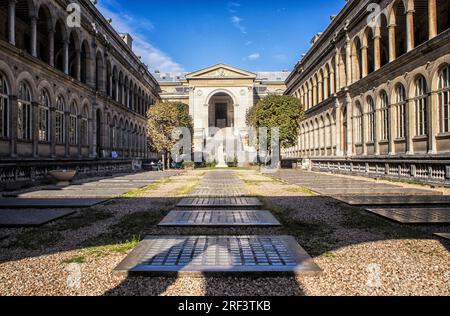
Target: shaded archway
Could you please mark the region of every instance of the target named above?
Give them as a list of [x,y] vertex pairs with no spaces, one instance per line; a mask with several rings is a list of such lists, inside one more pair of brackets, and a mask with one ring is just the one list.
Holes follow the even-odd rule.
[[209,100],[209,126],[214,127],[221,128],[234,127],[234,103],[233,99],[230,95],[225,92],[218,92],[213,95]]
[[407,48],[406,23],[407,23],[406,18],[406,9],[402,0],[397,0],[397,2],[393,8],[393,17],[392,15],[393,20],[391,24],[395,25],[395,29],[396,57],[397,58],[407,52]]
[[441,33],[450,28],[450,1],[448,0],[437,0],[437,21],[438,33]]
[[56,24],[55,30],[54,43],[54,67],[63,72],[64,72],[65,64],[65,43],[67,39],[66,29],[65,28],[64,23],[60,20],[58,20]]
[[15,32],[16,38],[16,47],[24,50],[31,54],[31,21],[30,17],[32,16],[33,11],[32,2],[28,0],[18,0],[16,6],[16,28]]
[[50,11],[47,6],[44,5],[39,8],[38,16],[37,33],[37,50],[38,58],[44,62],[48,64],[50,63],[50,33],[52,26],[52,22],[51,15]]

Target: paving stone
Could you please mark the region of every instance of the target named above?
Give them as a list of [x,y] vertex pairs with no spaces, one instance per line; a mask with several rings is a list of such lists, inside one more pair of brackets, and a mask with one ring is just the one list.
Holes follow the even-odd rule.
[[278,226],[282,225],[278,221],[269,211],[247,210],[190,210],[188,211],[173,211],[169,213],[167,217],[163,219],[159,226]]
[[7,209],[36,208],[34,209],[55,208],[83,208],[93,206],[107,201],[110,199],[103,198],[99,199],[87,198],[63,198],[59,199],[55,198],[48,199],[26,198],[0,198],[0,208]]
[[0,210],[0,227],[27,227],[40,226],[50,222],[70,215],[76,212],[73,210]]
[[407,205],[450,205],[450,196],[441,196],[435,195],[437,196],[342,196],[334,197],[338,200],[350,205],[360,206],[387,205],[394,205],[398,206]]
[[185,198],[180,201],[177,206],[182,207],[247,207],[262,206],[262,204],[257,198],[241,197],[236,197],[214,198],[215,197],[209,198],[198,198],[192,197],[194,198]]
[[407,208],[368,208],[367,211],[400,223],[405,224],[445,224],[450,223],[450,208],[438,208],[422,207],[418,208],[412,207]]
[[293,237],[285,236],[171,236],[152,236],[145,239],[115,270],[124,273],[135,273],[151,275],[176,275],[180,277],[202,277],[206,274],[228,275],[233,274],[256,274],[265,276],[269,275],[288,274],[302,275],[307,274],[316,274],[321,272],[320,268],[314,263],[312,259]]
[[243,196],[247,194],[247,191],[241,190],[232,190],[212,189],[197,189],[190,193],[189,196],[198,197],[236,197]]
[[377,187],[369,188],[330,188],[324,189],[320,188],[310,187],[310,189],[322,195],[335,196],[348,196],[353,195],[357,196],[368,195],[375,196],[379,195],[384,196],[393,196],[414,195],[418,196],[423,195],[442,195],[442,192],[425,190],[418,189],[400,188],[381,188]]
[[450,240],[450,233],[435,233],[434,235],[444,239]]

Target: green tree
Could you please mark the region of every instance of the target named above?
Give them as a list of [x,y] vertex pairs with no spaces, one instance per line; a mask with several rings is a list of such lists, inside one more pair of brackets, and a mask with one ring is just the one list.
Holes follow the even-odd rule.
[[178,102],[159,102],[151,107],[147,113],[148,119],[148,135],[150,142],[151,149],[163,155],[163,163],[170,167],[170,155],[169,155],[177,141],[172,138],[173,130],[179,127],[185,127],[190,130],[192,136],[193,128],[193,122],[192,118],[189,114],[189,108],[186,104]]
[[290,96],[272,96],[268,96],[262,99],[247,112],[247,125],[257,128],[264,127],[268,128],[268,144],[270,147],[271,133],[271,129],[275,127],[279,127],[280,144],[281,148],[288,148],[294,146],[297,142],[299,127],[299,122],[304,118],[304,110],[298,99]]

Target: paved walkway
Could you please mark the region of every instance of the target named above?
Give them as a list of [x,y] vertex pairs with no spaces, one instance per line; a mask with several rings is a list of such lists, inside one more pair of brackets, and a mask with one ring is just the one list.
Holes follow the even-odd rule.
[[369,180],[362,180],[336,175],[314,172],[310,172],[295,170],[281,170],[273,176],[289,183],[305,187],[319,194],[332,197],[340,201],[350,205],[363,207],[368,211],[372,213],[403,224],[443,224],[450,223],[450,196],[444,196],[442,192],[424,188],[407,188],[401,185],[382,183]]
[[[153,236],[146,239],[115,269],[120,272],[130,273],[137,272],[152,275],[165,275],[176,272],[178,276],[196,277],[206,274],[257,274],[261,273],[265,276],[282,273],[297,274],[307,274],[320,272],[320,268],[314,263],[312,259],[296,241],[294,237],[286,236],[163,236],[157,237]],[[209,171],[190,195],[193,198],[185,198],[177,205],[185,209],[171,211],[158,226],[227,227],[258,226],[281,226],[275,218],[270,211],[241,209],[253,206],[263,206],[257,198],[245,197],[248,193],[243,183],[233,171]]]

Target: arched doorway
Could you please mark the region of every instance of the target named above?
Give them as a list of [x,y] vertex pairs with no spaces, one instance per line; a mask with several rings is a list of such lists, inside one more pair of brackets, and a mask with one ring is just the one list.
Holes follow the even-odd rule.
[[232,97],[228,94],[224,92],[218,92],[211,97],[209,101],[209,127],[216,127],[220,129],[226,128],[230,128],[234,127],[234,102]]

